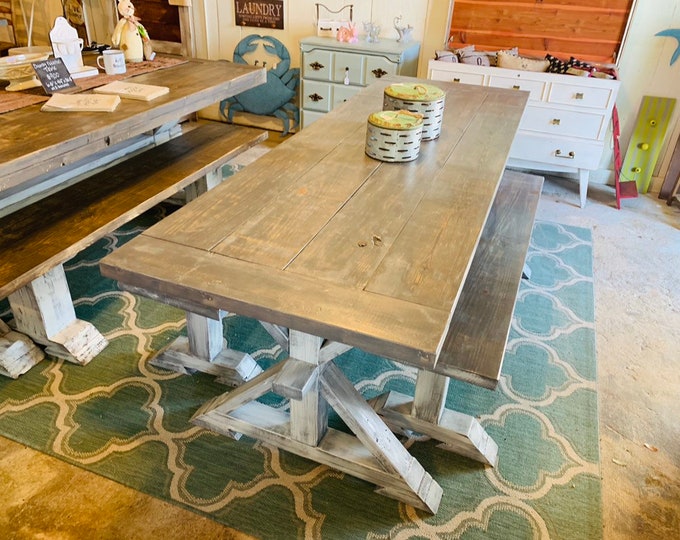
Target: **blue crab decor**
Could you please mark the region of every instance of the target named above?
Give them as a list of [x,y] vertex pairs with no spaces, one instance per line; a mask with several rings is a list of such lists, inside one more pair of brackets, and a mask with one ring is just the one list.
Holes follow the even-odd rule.
[[[229,123],[233,121],[234,112],[246,112],[258,115],[275,116],[283,122],[283,135],[288,135],[290,128],[290,120],[292,115],[294,129],[299,123],[299,107],[294,103],[299,82],[299,68],[290,68],[291,62],[289,52],[281,42],[270,36],[252,34],[240,41],[234,52],[233,61],[237,63],[248,64],[245,56],[254,53],[261,45],[269,55],[276,57],[280,60],[268,68],[266,60],[261,65],[267,68],[267,82],[263,85],[253,88],[224,100],[220,102],[220,111]],[[255,60],[253,65],[259,65],[261,61]]]

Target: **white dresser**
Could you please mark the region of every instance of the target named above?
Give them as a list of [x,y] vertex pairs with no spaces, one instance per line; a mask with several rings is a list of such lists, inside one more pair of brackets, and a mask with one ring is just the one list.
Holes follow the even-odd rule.
[[589,171],[599,169],[614,104],[619,86],[619,81],[615,80],[540,72],[521,71],[494,67],[472,65],[431,60],[428,65],[428,79],[529,91],[530,95],[528,104],[510,152],[509,166],[536,170],[578,173],[581,208],[585,205],[588,185]]
[[352,96],[363,87],[388,74],[408,76],[416,76],[420,46],[418,42],[400,43],[395,40],[382,38],[379,43],[370,43],[363,41],[353,44],[338,41],[334,38],[316,37],[309,37],[301,40],[301,90],[300,99],[302,128],[308,126],[315,120]]

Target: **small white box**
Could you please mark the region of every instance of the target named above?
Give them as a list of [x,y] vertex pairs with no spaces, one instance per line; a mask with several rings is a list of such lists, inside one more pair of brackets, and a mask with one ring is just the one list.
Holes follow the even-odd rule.
[[[316,12],[317,34],[318,37],[327,37],[336,38],[338,30],[343,26],[347,26],[352,22],[353,12],[353,5],[349,4],[344,6],[337,11],[333,11],[326,7],[324,4],[316,3]],[[334,16],[322,18],[320,16],[320,8],[322,8],[327,12]],[[349,9],[349,18],[342,18],[338,15],[346,9]]]

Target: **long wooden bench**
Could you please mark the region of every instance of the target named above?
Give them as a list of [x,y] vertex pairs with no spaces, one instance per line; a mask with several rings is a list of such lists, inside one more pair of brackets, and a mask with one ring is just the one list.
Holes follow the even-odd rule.
[[506,170],[484,229],[459,300],[435,371],[442,374],[492,389],[497,386],[519,286],[524,270],[525,261],[544,177]]
[[[178,137],[133,156],[24,208],[0,218],[0,299],[8,296],[18,331],[47,346],[50,353],[85,364],[106,345],[104,338],[92,336],[96,331],[86,323],[76,320],[62,264],[97,240],[186,187],[207,178],[215,177],[225,163],[237,155],[267,138],[267,132],[215,122],[206,122]],[[0,373],[15,377],[29,369],[38,360],[25,358],[15,353],[3,358],[3,348],[0,342]]]
[[480,462],[495,465],[498,457],[498,447],[475,417],[445,408],[445,399],[450,377],[493,389],[499,380],[508,335],[519,285],[525,270],[525,261],[543,181],[542,177],[506,170],[504,174],[482,233],[437,363],[432,371],[419,370],[414,397],[393,391],[371,399],[370,404],[393,431],[408,430],[423,433],[439,441],[447,448]]

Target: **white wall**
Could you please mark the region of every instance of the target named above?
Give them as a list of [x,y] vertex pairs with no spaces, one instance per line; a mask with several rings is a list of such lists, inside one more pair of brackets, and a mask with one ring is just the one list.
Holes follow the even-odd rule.
[[[316,32],[316,2],[312,0],[285,0],[284,5],[284,30],[273,30],[235,26],[234,7],[234,0],[192,0],[192,12],[195,23],[196,51],[199,57],[232,59],[234,49],[240,40],[251,34],[266,34],[277,38],[289,49],[294,67],[299,65],[299,40]],[[421,40],[424,33],[427,7],[430,2],[426,0],[326,0],[323,4],[333,11],[337,11],[347,4],[353,3],[353,19],[361,34],[364,22],[371,21],[381,26],[381,37],[397,38],[398,34],[393,27],[393,21],[396,16],[402,15],[402,26],[409,24],[414,27],[414,39]],[[321,18],[334,16],[321,8],[320,12]],[[339,15],[348,16],[348,10],[342,10]],[[204,23],[205,31],[201,31],[200,25]]]
[[[677,45],[672,38],[654,37],[657,32],[670,28],[680,28],[680,4],[675,0],[639,0],[632,15],[626,43],[619,60],[620,77],[622,86],[617,103],[622,128],[621,147],[624,152],[635,122],[640,101],[644,95],[680,98],[680,60],[670,67],[670,59]],[[272,35],[284,43],[290,52],[293,66],[299,66],[299,39],[315,33],[316,2],[312,0],[284,0],[284,30],[261,30],[257,28],[235,26],[234,0],[193,0],[191,8],[197,56],[212,59],[231,59],[236,45],[245,36],[255,33]],[[419,75],[425,77],[428,60],[434,56],[434,51],[445,44],[454,0],[325,0],[324,4],[334,11],[349,3],[354,4],[354,20],[361,30],[363,21],[373,21],[382,27],[381,37],[397,38],[392,22],[396,16],[403,15],[402,24],[412,24],[414,39],[422,42]],[[678,106],[658,164],[651,190],[658,191],[667,170],[676,141],[680,133],[680,106]],[[47,43],[45,21],[52,21],[61,11],[61,0],[36,0],[36,18],[33,42],[38,45]],[[603,158],[601,175],[595,175],[594,181],[611,179],[611,149]],[[86,0],[90,15],[99,20],[105,0]],[[99,22],[90,26],[99,34],[109,25]],[[101,43],[110,42],[110,36],[95,35],[95,39]],[[31,0],[24,0],[24,4],[29,8]]]

